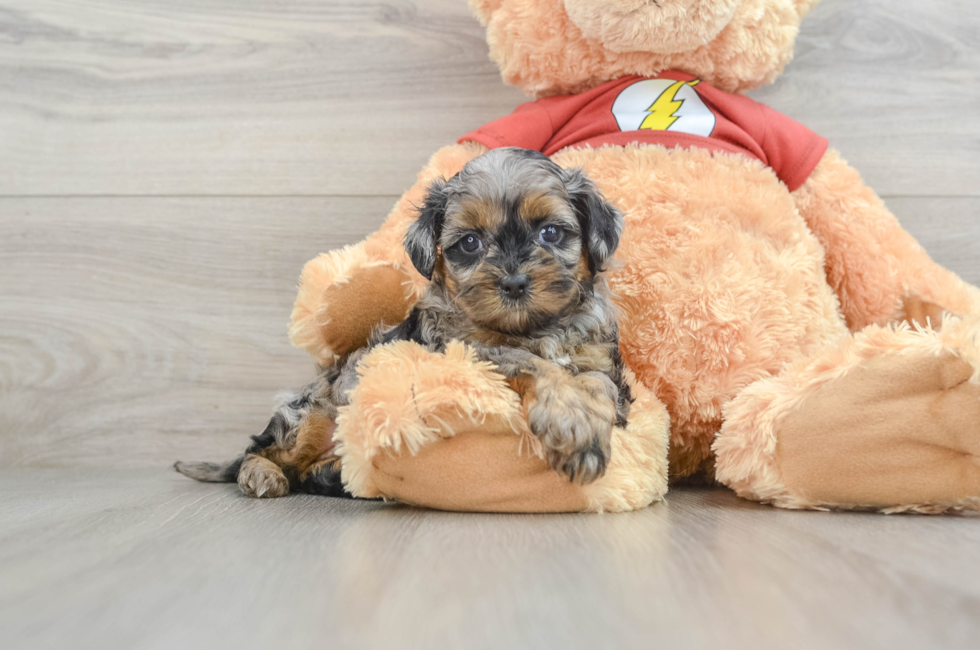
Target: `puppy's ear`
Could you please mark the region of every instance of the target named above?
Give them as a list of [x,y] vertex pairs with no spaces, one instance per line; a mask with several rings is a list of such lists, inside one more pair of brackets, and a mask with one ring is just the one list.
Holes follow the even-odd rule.
[[417,271],[427,279],[431,279],[438,255],[438,244],[441,234],[449,197],[446,182],[440,179],[430,184],[422,206],[418,208],[418,218],[408,229],[404,242],[405,249]]
[[587,250],[589,270],[592,275],[603,270],[603,266],[611,257],[617,248],[624,225],[622,213],[607,201],[592,181],[579,169],[565,170],[565,184],[583,234],[583,243]]

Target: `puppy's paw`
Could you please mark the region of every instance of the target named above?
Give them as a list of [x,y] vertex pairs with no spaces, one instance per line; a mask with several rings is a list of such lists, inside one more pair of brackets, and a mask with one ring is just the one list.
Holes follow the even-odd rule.
[[285,496],[289,493],[289,484],[287,479],[280,468],[269,460],[256,455],[250,455],[245,458],[239,471],[238,478],[239,487],[246,496],[261,498],[271,498]]
[[554,469],[571,481],[581,484],[588,484],[600,478],[605,472],[609,457],[609,450],[608,439],[604,445],[600,436],[596,436],[589,447],[575,450],[570,453],[561,452],[553,450],[547,452],[548,459]]
[[554,469],[572,481],[582,484],[592,482],[604,474],[611,452],[611,431],[616,418],[616,387],[606,376],[595,374],[586,374],[575,376],[555,372],[536,379],[534,389],[525,395],[525,400],[530,428],[546,447],[549,461]]

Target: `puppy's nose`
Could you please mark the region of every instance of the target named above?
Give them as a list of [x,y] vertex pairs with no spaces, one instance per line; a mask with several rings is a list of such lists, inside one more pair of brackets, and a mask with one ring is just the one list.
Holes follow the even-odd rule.
[[502,292],[509,298],[520,298],[524,296],[529,286],[529,277],[524,273],[519,275],[507,275],[500,279],[498,284]]

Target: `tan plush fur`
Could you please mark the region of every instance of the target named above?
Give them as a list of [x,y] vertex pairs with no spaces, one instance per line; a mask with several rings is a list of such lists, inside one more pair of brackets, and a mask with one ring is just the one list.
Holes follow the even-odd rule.
[[[667,488],[666,450],[669,424],[665,410],[647,390],[634,384],[637,400],[627,429],[614,429],[612,461],[604,477],[584,487],[559,479],[545,460],[540,443],[529,431],[519,398],[490,364],[478,360],[472,350],[461,343],[451,343],[444,354],[431,353],[412,342],[397,342],[374,350],[361,363],[362,380],[338,419],[337,452],[344,458],[343,479],[352,492],[365,497],[398,496],[405,501],[449,509],[522,512],[563,511],[620,511],[640,508],[663,496]],[[499,457],[480,457],[487,452],[513,455],[506,468],[492,465]],[[467,447],[462,459],[456,452],[458,446],[441,442],[458,436]],[[419,454],[421,450],[442,445],[446,448],[437,453]],[[399,484],[411,485],[399,494]]]
[[[729,23],[713,36],[718,27],[717,12],[699,10],[701,6],[733,4],[728,0],[699,0],[693,3],[661,0],[672,18],[661,18],[665,11],[647,2],[628,20],[620,20],[610,35],[615,47],[586,36],[565,9],[566,0],[499,0],[499,2],[473,2],[486,27],[491,56],[500,68],[504,81],[533,96],[580,93],[603,82],[632,74],[651,76],[670,69],[686,71],[721,89],[733,92],[754,88],[773,81],[792,58],[792,48],[801,20],[817,0],[742,0],[736,3]],[[640,4],[635,2],[575,1],[575,16],[585,21],[587,31],[609,17],[609,5]],[[700,38],[710,39],[695,48],[674,51],[672,25],[685,25],[680,39],[685,46]],[[671,10],[678,4],[690,5],[690,12],[679,14]],[[627,47],[628,33],[641,42],[632,47]],[[667,32],[652,44],[650,32]]]
[[801,215],[824,249],[828,282],[840,299],[843,314],[850,329],[857,331],[871,324],[884,324],[898,319],[904,299],[911,295],[942,306],[949,311],[960,314],[980,313],[980,290],[964,282],[948,270],[934,263],[914,238],[904,230],[879,197],[863,183],[859,173],[848,165],[838,153],[831,150],[825,156],[806,183],[792,194]]
[[[725,407],[725,425],[714,447],[717,454],[716,476],[743,496],[789,508],[867,508],[893,512],[910,511],[933,513],[951,510],[980,509],[980,436],[976,435],[980,404],[980,318],[961,319],[947,318],[940,330],[913,328],[907,324],[870,327],[788,367],[781,375],[755,383]],[[822,485],[797,475],[792,482],[783,475],[789,462],[779,448],[787,422],[808,403],[858,374],[859,381],[845,390],[858,398],[852,401],[842,394],[819,408],[834,408],[835,424],[808,433],[809,443],[829,447],[847,443],[854,454],[836,455],[838,476],[829,484]],[[938,408],[956,385],[968,390],[965,400],[975,406],[959,405],[945,414]],[[884,424],[882,435],[867,445],[845,441],[848,437],[870,435],[862,423],[870,419]],[[801,459],[811,462],[818,452],[800,455]],[[890,378],[900,379],[901,388],[889,386]],[[808,474],[824,473],[824,468],[812,467]],[[913,400],[913,395],[925,396],[923,400]],[[905,367],[912,373],[903,377]]]
[[798,215],[784,186],[758,161],[700,150],[667,150],[661,147],[631,146],[567,151],[554,156],[562,166],[583,167],[609,199],[623,210],[627,225],[617,254],[624,264],[610,273],[610,287],[618,299],[623,357],[640,381],[652,389],[666,405],[672,418],[671,455],[672,476],[681,477],[694,473],[711,455],[710,446],[722,422],[722,409],[727,400],[754,381],[779,371],[784,364],[816,350],[847,333],[838,315],[836,298],[825,281],[823,249]]
[[655,3],[644,0],[608,0],[602,4],[589,0],[564,0],[564,5],[570,19],[581,31],[586,39],[596,41],[612,52],[632,52],[641,51],[665,54],[689,51],[714,40],[722,29],[729,25],[739,5],[740,0],[709,0],[698,2],[687,0],[659,0]]
[[[804,185],[792,193],[758,160],[700,150],[634,146],[559,151],[552,159],[564,167],[581,167],[625,214],[626,226],[608,281],[621,312],[620,345],[637,396],[626,430],[614,430],[610,470],[586,488],[560,480],[539,456],[516,398],[499,376],[460,346],[439,357],[402,343],[374,351],[361,365],[363,378],[337,426],[344,477],[353,492],[446,509],[524,511],[623,510],[641,507],[664,495],[668,450],[671,477],[715,476],[743,496],[792,508],[842,508],[926,512],[976,508],[980,502],[980,424],[977,344],[980,292],[934,262],[838,154],[830,150]],[[611,0],[472,0],[505,81],[534,96],[578,92],[624,75],[681,69],[727,91],[745,90],[773,80],[790,59],[800,21],[817,0]],[[440,149],[379,231],[358,245],[314,259],[304,270],[291,329],[292,340],[322,362],[330,362],[365,331],[350,319],[378,319],[380,298],[348,289],[365,273],[387,273],[382,303],[391,315],[406,310],[426,285],[401,250],[401,239],[430,180],[450,176],[484,149],[468,143]],[[902,321],[931,326],[918,330]]]

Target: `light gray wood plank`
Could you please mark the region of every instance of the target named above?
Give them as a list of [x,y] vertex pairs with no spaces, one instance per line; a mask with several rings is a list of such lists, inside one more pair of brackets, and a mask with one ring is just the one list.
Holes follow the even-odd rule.
[[269,648],[647,648],[651,647],[784,649],[837,648],[974,648],[980,629],[980,564],[975,560],[980,519],[787,512],[744,502],[725,491],[675,490],[666,503],[626,515],[489,516],[428,512],[384,504],[299,496],[271,501],[242,498],[234,486],[198,484],[164,470],[101,473],[93,470],[5,470],[0,481],[0,645],[6,648]]
[[[473,128],[511,111],[523,98],[518,91],[504,87],[487,55],[482,30],[461,0],[408,0],[377,4],[261,0],[101,1],[5,0],[1,9],[6,37],[0,40],[0,194],[398,194],[410,185],[418,168],[433,151]],[[962,0],[863,0],[824,0],[803,24],[795,60],[775,85],[751,94],[827,136],[881,193],[885,195],[978,195],[980,154],[980,5]]]
[[898,218],[905,229],[917,239],[936,261],[959,275],[967,282],[980,286],[980,200],[973,198],[894,197],[886,199],[886,204]]
[[6,0],[0,7],[5,36],[0,42],[0,194],[277,194],[399,194],[414,181],[415,173],[435,150],[480,125],[508,112],[523,99],[519,92],[503,88],[494,65],[489,62],[481,28],[461,0],[435,0],[364,3],[335,0],[176,0],[80,0]]
[[793,117],[829,139],[864,176],[865,180],[882,195],[980,196],[980,32],[980,4],[966,0],[934,0],[926,3],[913,0],[822,0],[802,25],[794,60],[773,86],[752,93],[753,97]]
[[298,275],[303,263],[320,252],[355,242],[377,228],[394,202],[394,197],[312,199],[0,199],[0,438],[5,442],[0,464],[62,465],[78,463],[103,467],[156,464],[192,454],[231,454],[265,425],[276,392],[306,382],[315,372],[311,359],[288,345],[286,330]]

